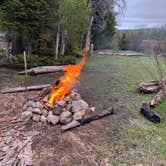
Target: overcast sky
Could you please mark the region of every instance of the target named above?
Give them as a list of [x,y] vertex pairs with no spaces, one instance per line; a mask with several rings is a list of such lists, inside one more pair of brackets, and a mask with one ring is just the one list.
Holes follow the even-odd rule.
[[157,26],[166,25],[166,0],[126,0],[127,4],[127,6],[123,16],[121,15],[118,19],[118,24],[119,24],[118,28],[121,29],[127,29],[144,28],[155,27]]

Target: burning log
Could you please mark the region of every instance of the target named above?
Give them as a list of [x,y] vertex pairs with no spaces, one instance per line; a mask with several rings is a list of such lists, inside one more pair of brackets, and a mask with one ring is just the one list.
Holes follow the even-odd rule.
[[166,99],[166,89],[165,92],[162,88],[156,95],[154,98],[154,99],[151,100],[150,105],[152,107],[154,107],[158,105],[162,100]]
[[162,84],[161,81],[151,81],[147,83],[141,83],[137,86],[137,90],[138,92],[147,94],[150,93],[156,93],[162,88]]
[[[63,71],[64,67],[62,66],[41,66],[43,67],[38,67],[27,70],[27,74],[34,75],[39,74],[50,73],[54,72]],[[22,71],[17,74],[25,74],[25,71]]]
[[8,93],[22,92],[28,90],[32,90],[30,91],[35,90],[40,90],[44,88],[47,88],[51,85],[49,84],[45,84],[43,85],[38,85],[25,87],[21,87],[11,88],[2,89],[0,92],[1,94]]
[[143,116],[144,116],[149,120],[155,123],[160,123],[161,122],[161,118],[153,112],[150,108],[148,103],[144,102],[143,101],[141,108],[141,114],[143,114]]
[[113,114],[113,109],[111,108],[107,109],[109,110],[105,110],[103,111],[99,114],[87,117],[88,118],[84,118],[80,120],[74,120],[70,123],[66,125],[61,128],[63,130],[61,131],[66,131],[74,128],[79,127],[86,124],[96,120],[98,120],[105,117]]

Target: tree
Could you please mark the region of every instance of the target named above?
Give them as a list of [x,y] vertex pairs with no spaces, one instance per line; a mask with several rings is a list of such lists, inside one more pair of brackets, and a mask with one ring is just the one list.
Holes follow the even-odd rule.
[[12,52],[14,55],[22,53],[25,48],[25,41],[26,39],[28,44],[32,39],[33,38],[37,36],[38,37],[40,32],[42,31],[42,25],[43,25],[46,18],[47,18],[47,14],[49,9],[49,2],[46,0],[41,0],[37,1],[31,0],[26,1],[22,0],[6,0],[1,2],[0,11],[2,15],[0,19],[0,24],[6,31],[10,36],[12,40]]

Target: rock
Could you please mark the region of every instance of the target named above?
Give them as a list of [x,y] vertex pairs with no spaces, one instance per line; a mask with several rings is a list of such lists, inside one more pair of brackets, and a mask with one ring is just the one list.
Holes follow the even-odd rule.
[[89,106],[84,100],[80,99],[81,100],[73,101],[72,104],[72,110],[71,110],[73,113],[78,112],[81,110],[85,110],[89,108]]
[[22,118],[20,119],[24,121],[25,120],[30,120],[32,117],[32,112],[28,111],[26,111],[22,113],[20,118]]
[[57,105],[63,107],[65,106],[66,102],[67,101],[61,100],[60,100],[56,102]]
[[47,121],[47,119],[43,114],[40,118],[40,120],[42,123],[46,123]]
[[67,95],[64,99],[64,101],[69,102],[70,101],[70,97],[68,96]]
[[37,108],[34,108],[32,111],[33,113],[41,115],[42,113],[41,109]]
[[86,112],[84,111],[86,110],[82,110],[78,112],[75,112],[73,116],[74,120],[81,120],[84,116]]
[[81,99],[81,98],[80,94],[76,93],[78,92],[72,91],[71,90],[70,96],[73,100],[77,100]]
[[62,112],[62,108],[61,108],[57,106],[55,106],[53,111],[53,115],[60,115]]
[[64,111],[66,112],[62,112],[62,114],[60,116],[60,122],[63,124],[67,124],[71,122],[73,118],[72,115],[72,113],[68,111]]
[[66,106],[66,110],[69,111],[71,111],[72,107],[72,104],[67,104]]
[[27,111],[32,112],[33,112],[33,109],[35,108],[29,107],[28,106]]
[[33,101],[28,101],[27,103],[27,107],[30,107],[35,108],[36,107],[36,103]]
[[143,164],[137,164],[134,166],[143,166]]
[[49,111],[54,109],[54,106],[52,104],[46,103],[44,106],[45,109]]
[[46,118],[48,115],[48,111],[45,109],[42,110],[42,116],[43,114]]
[[92,112],[95,112],[96,107],[95,109],[95,107],[91,107],[88,109]]
[[40,115],[36,114],[33,114],[33,118],[32,116],[33,121],[38,122],[40,121]]
[[56,125],[59,121],[59,116],[57,116],[53,115],[53,114],[50,110],[49,113],[47,117],[47,120],[48,122],[54,124],[52,125]]
[[36,101],[36,107],[42,109],[43,108],[43,104],[42,103],[38,101],[37,103]]
[[28,106],[26,102],[23,107],[23,111],[26,111],[28,108]]

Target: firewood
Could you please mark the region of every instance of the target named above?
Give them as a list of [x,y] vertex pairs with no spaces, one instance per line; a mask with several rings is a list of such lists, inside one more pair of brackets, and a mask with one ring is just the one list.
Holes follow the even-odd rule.
[[162,100],[166,99],[166,90],[161,89],[156,95],[154,98],[154,99],[151,100],[150,105],[152,107],[156,107]]
[[143,101],[141,108],[141,114],[145,115],[143,116],[145,117],[149,120],[155,123],[160,123],[161,122],[161,118],[151,110],[148,103],[144,102]]
[[86,118],[79,120],[75,121],[77,120],[74,120],[70,123],[66,125],[65,125],[61,128],[63,132],[64,131],[70,130],[74,128],[79,127],[86,124],[96,120],[98,120],[105,117],[113,114],[113,110],[114,109],[110,108],[106,110],[104,110],[100,113],[95,115],[90,116]]
[[137,90],[138,92],[147,94],[150,93],[156,93],[162,88],[162,84],[161,81],[151,81],[147,83],[141,83],[137,86]]
[[0,90],[0,92],[1,94],[8,93],[22,92],[28,90],[28,91],[32,90],[30,91],[35,90],[40,90],[44,88],[46,88],[50,86],[50,84],[45,84],[43,85],[37,85],[33,86],[23,87],[9,88],[4,89]]
[[[34,75],[39,74],[50,73],[54,72],[63,71],[64,66],[63,68],[63,66],[40,66],[42,67],[38,67],[30,69],[29,68],[26,72],[28,73],[26,74]],[[25,74],[25,71],[22,71],[17,74]]]

